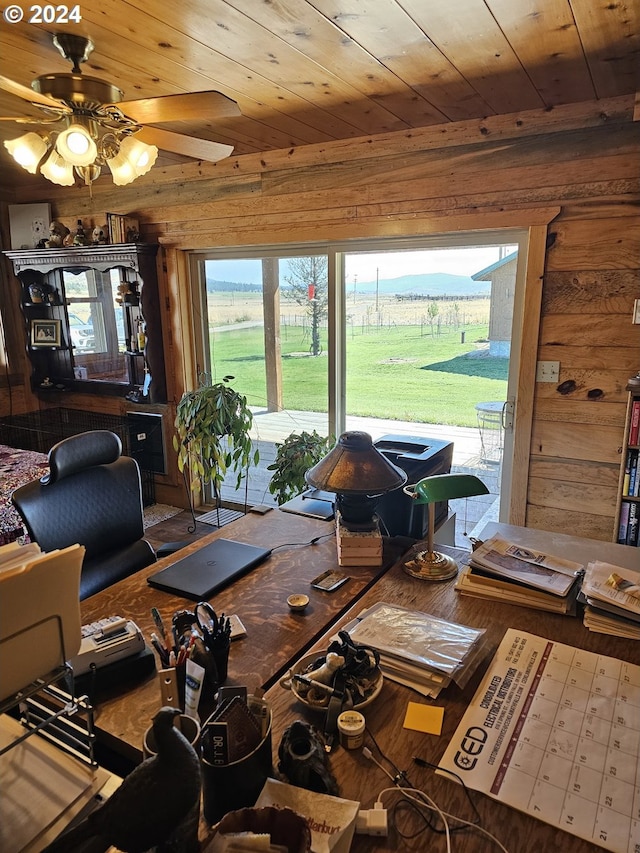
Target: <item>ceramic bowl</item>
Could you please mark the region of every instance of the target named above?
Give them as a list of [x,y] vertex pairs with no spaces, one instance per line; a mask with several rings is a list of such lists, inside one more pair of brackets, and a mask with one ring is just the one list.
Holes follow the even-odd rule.
[[[314,661],[322,660],[322,653],[315,652],[306,655],[301,658],[290,668],[289,673],[280,680],[280,685],[284,688],[290,690],[298,700],[310,709],[326,712],[327,705],[311,704],[301,693],[298,685],[293,677],[296,674],[304,674],[307,669]],[[372,684],[366,694],[365,698],[361,701],[354,704],[353,707],[359,710],[366,707],[378,697],[383,685],[383,675],[380,669],[378,668]]]
[[299,612],[304,610],[309,603],[309,596],[305,594],[291,594],[287,599],[287,603],[290,609],[295,612]]

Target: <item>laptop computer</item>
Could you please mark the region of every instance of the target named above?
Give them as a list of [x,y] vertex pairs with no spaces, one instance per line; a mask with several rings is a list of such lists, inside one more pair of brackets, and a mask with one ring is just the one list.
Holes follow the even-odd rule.
[[147,580],[149,586],[197,601],[210,599],[213,594],[229,584],[236,578],[244,574],[271,555],[271,550],[231,540],[221,538],[216,540],[150,576]]
[[290,513],[323,520],[330,520],[334,518],[334,506],[335,494],[317,489],[307,489],[306,491],[279,506],[280,510]]

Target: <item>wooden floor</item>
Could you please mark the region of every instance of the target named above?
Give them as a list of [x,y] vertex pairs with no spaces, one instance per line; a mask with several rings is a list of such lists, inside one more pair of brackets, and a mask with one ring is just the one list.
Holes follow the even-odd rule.
[[209,524],[197,523],[193,533],[193,520],[191,514],[188,510],[180,513],[167,520],[146,529],[145,537],[155,549],[164,544],[175,542],[184,542],[185,545],[196,541],[217,529]]

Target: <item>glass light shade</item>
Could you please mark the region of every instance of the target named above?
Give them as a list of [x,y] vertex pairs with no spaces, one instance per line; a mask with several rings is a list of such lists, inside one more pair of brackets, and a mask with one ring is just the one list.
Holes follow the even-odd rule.
[[129,135],[121,142],[118,154],[114,157],[107,160],[115,185],[124,185],[130,183],[138,177],[147,173],[153,167],[158,155],[158,150],[156,146],[147,144]]
[[71,124],[67,129],[60,133],[56,141],[56,147],[60,155],[69,163],[75,166],[87,166],[93,163],[97,156],[97,147],[95,142],[87,130],[81,124]]
[[26,170],[32,174],[36,174],[38,164],[48,149],[46,142],[36,132],[28,132],[22,136],[12,140],[7,140],[3,143],[16,162]]
[[70,186],[75,183],[73,166],[64,160],[54,148],[40,169],[42,175],[53,183],[64,186]]

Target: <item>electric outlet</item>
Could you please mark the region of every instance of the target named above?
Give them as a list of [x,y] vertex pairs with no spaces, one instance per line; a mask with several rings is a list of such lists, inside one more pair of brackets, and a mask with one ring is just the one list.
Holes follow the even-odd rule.
[[538,382],[557,382],[559,378],[560,363],[557,361],[537,361],[536,380]]

